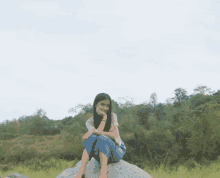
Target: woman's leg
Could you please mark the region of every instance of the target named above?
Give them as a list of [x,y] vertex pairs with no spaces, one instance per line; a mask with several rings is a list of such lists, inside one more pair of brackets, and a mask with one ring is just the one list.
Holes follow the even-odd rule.
[[81,178],[82,175],[86,167],[86,163],[87,164],[89,160],[89,156],[85,148],[82,155],[81,164],[81,165],[77,174],[77,178],[79,176]]
[[[107,178],[107,166],[110,153],[110,147],[109,147],[111,143],[109,142],[111,141],[112,142],[108,136],[104,135],[100,135],[97,139],[97,143],[95,147],[96,154],[98,151],[99,153],[99,161],[98,161],[100,164],[101,169],[100,170],[100,178]],[[96,155],[96,160],[98,160],[98,158]]]
[[102,152],[101,151],[99,152],[101,167],[101,171],[100,172],[101,174],[100,175],[104,177],[107,176],[107,160],[108,160],[106,155]]

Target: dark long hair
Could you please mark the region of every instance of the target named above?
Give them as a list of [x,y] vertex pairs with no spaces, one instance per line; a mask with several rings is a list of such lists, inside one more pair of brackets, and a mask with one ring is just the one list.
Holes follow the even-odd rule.
[[99,127],[102,117],[96,112],[96,105],[97,105],[99,101],[105,100],[109,100],[110,102],[109,109],[107,113],[107,120],[103,131],[108,132],[109,132],[111,126],[112,118],[112,103],[111,99],[109,95],[105,93],[99,93],[95,98],[93,105],[93,113],[94,125],[96,129]]

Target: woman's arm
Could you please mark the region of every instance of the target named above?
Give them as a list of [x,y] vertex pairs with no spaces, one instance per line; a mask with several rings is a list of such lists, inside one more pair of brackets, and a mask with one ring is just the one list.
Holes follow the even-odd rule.
[[86,133],[83,137],[83,139],[87,139],[91,134],[99,135],[98,136],[102,134],[106,135],[113,139],[117,138],[117,130],[114,129],[114,130],[110,132],[105,132],[100,130],[99,129],[97,133],[95,130],[97,129],[94,128],[92,129]]
[[98,136],[102,134],[99,132],[95,132],[95,130],[97,129],[93,128],[85,134],[82,138],[84,140],[88,139],[88,137],[92,134],[98,135]]
[[119,136],[117,126],[113,125],[113,130],[109,132],[106,132],[102,131],[101,134],[109,136],[110,138],[116,140],[117,137],[118,139],[118,134]]

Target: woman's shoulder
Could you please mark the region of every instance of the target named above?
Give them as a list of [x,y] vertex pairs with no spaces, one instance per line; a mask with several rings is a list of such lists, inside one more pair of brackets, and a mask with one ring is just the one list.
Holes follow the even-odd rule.
[[117,119],[117,115],[114,113],[112,113],[112,118]]

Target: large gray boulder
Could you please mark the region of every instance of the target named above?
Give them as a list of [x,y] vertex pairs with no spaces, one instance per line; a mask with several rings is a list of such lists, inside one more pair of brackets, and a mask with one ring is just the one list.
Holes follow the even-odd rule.
[[[108,178],[152,178],[152,176],[145,171],[138,167],[123,160],[120,160],[120,162],[109,164],[107,167],[107,174]],[[86,166],[85,174],[85,178],[99,178],[100,174],[100,165],[93,157],[88,163]],[[72,168],[68,168],[64,170],[61,174],[60,174],[55,178],[73,178],[77,173],[80,167],[81,163],[81,161],[79,161],[76,165],[76,166]]]
[[30,177],[16,173],[10,173],[12,174],[8,174],[7,177],[3,177],[6,178],[30,178]]

